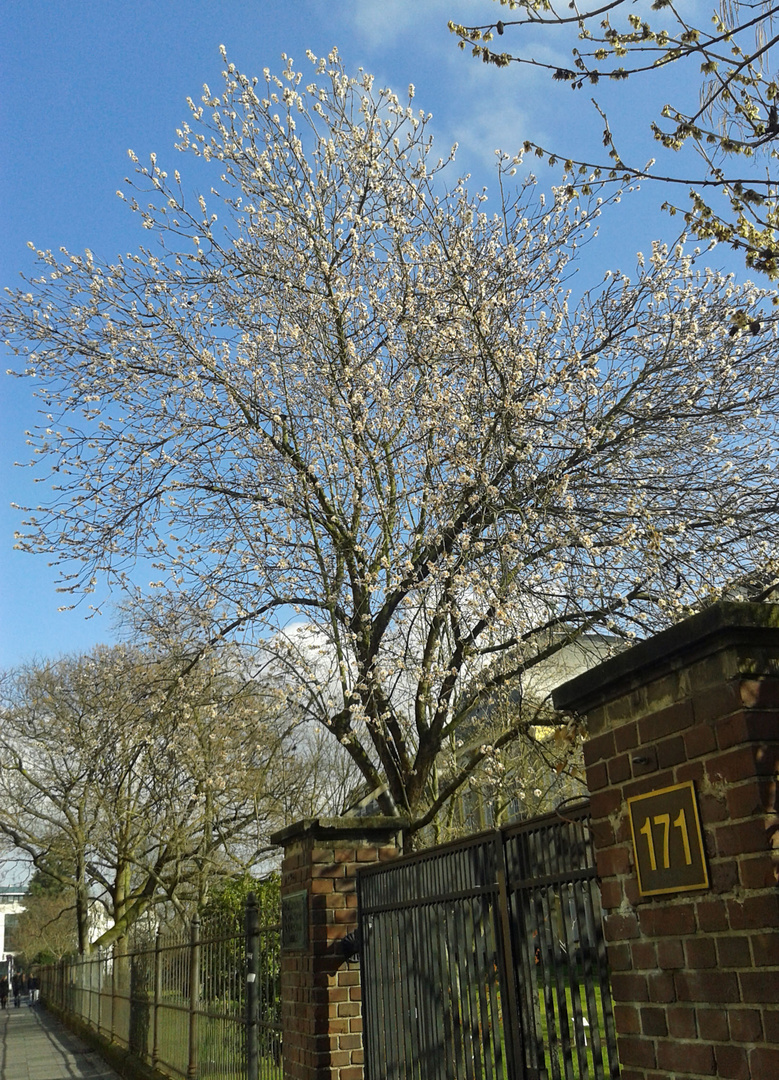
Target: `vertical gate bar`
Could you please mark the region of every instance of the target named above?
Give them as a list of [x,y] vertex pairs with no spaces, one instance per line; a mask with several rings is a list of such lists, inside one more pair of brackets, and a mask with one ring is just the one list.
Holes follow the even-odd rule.
[[97,973],[98,977],[97,982],[97,1031],[99,1035],[101,1031],[102,986],[102,947],[98,946],[97,951]]
[[[563,936],[563,944],[567,962],[568,989],[570,993],[570,1020],[573,1030],[572,1035],[580,1077],[588,1080],[588,1072],[586,1048],[586,1038],[584,1028],[578,977],[576,969],[576,959],[574,953],[574,940],[569,927],[572,906],[571,883],[560,882],[561,931]],[[573,1079],[573,1054],[565,1056],[565,1060],[570,1062],[570,1074]]]
[[[599,1020],[592,966],[592,950],[595,944],[592,937],[592,922],[589,916],[593,890],[598,888],[596,881],[591,879],[576,883],[574,890],[574,895],[580,930],[580,952],[582,967],[582,980],[590,1026],[592,1052],[593,1074],[596,1080],[602,1080],[604,1075],[603,1066],[603,1040]],[[587,937],[582,938],[582,926]]]
[[379,1018],[384,1014],[382,990],[383,982],[383,952],[380,934],[375,929],[375,918],[370,912],[370,905],[376,902],[376,893],[381,887],[381,880],[359,872],[357,879],[358,911],[358,926],[361,943],[360,966],[364,1021],[364,1066],[365,1080],[379,1080],[378,1062],[386,1058],[381,1049],[384,1045],[384,1033]]
[[[518,1009],[526,1067],[537,1072],[543,1065],[543,1047],[539,1050],[539,1027],[540,1009],[538,997],[539,993],[539,968],[536,950],[540,953],[538,933],[532,916],[532,895],[526,884],[510,890],[509,897],[510,912],[514,915],[511,921],[515,954],[515,968],[519,960],[518,993],[521,1003]],[[526,882],[529,876],[527,866],[527,832],[516,833],[511,839],[511,848],[505,843],[505,851],[513,850],[515,856],[513,869],[518,881]],[[512,870],[507,858],[507,872]]]
[[419,1056],[417,986],[417,970],[415,959],[413,908],[405,908],[398,913],[400,929],[398,936],[399,970],[408,972],[408,977],[399,979],[397,983],[402,1013],[404,1020],[402,1037],[398,1044],[399,1056],[403,1063],[403,1076],[414,1077]]
[[111,1013],[110,1032],[112,1040],[116,1036],[115,1017],[116,982],[117,970],[117,946],[114,942],[112,946],[111,985]]
[[158,925],[155,935],[154,958],[154,991],[152,1025],[153,1029],[152,1044],[152,1068],[156,1069],[159,1059],[159,1014],[162,992],[161,952],[160,953],[161,930]]
[[559,1023],[559,1051],[557,1057],[565,1080],[573,1080],[573,1073],[571,1056],[572,1036],[565,981],[565,969],[567,965],[567,957],[562,957],[567,948],[564,938],[564,912],[562,904],[562,886],[559,880],[560,868],[560,836],[558,828],[550,826],[544,830],[546,841],[543,846],[549,860],[546,869],[547,873],[553,875],[557,882],[551,889],[551,907],[553,928],[553,939],[556,961],[554,967],[554,991],[557,1004]]
[[[436,917],[436,905],[429,901],[420,909],[419,916],[420,931],[423,941],[424,970],[428,973],[424,1022],[424,1040],[426,1047],[427,1072],[430,1080],[445,1079],[445,1064],[446,1056],[443,1017],[444,1000],[446,996],[445,986],[440,979],[440,958],[442,941],[445,942],[445,928]],[[442,860],[438,857],[431,857],[425,861],[423,874],[426,880],[428,896],[437,895],[439,891],[439,873]]]
[[197,1080],[198,1072],[198,1015],[200,980],[200,919],[196,914],[191,921],[189,983],[189,1016],[187,1080]]
[[[549,825],[545,831],[549,839],[544,846],[549,858],[547,870],[557,881],[554,893],[558,913],[557,942],[561,963],[555,965],[555,987],[560,1017],[560,1044],[563,1074],[567,1080],[574,1080],[572,1045],[576,1040],[575,1023],[572,1035],[567,989],[573,998],[572,975],[565,903],[565,886],[562,878],[566,868],[564,823],[559,821]],[[566,986],[566,970],[568,975],[569,986]]]
[[503,832],[499,830],[494,834],[495,862],[498,890],[497,902],[498,916],[495,928],[496,940],[500,943],[501,970],[508,1008],[503,1008],[504,1031],[506,1031],[506,1018],[507,1010],[509,1019],[506,1042],[508,1072],[511,1077],[521,1080],[525,1077],[525,1065],[520,1026],[520,1016],[517,998],[515,971],[516,967],[511,929],[509,896],[507,878],[505,839]]
[[259,961],[259,911],[255,892],[250,892],[247,897],[245,911],[246,984],[245,993],[245,1008],[247,1068],[247,1080],[259,1080],[259,1015],[258,986],[257,982]]

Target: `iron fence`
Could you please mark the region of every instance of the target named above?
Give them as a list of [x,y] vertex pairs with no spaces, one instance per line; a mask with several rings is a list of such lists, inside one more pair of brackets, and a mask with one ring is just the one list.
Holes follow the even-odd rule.
[[588,827],[588,806],[581,804],[563,816],[553,814],[361,870],[358,879],[366,1080],[585,1080],[619,1076],[619,1069],[593,850]]
[[39,969],[41,999],[68,1016],[74,1017],[155,1070],[185,1080],[245,1077],[249,1080],[281,1080],[280,924],[261,922],[256,903],[251,897],[242,919],[225,918],[193,919],[184,932],[136,936],[130,944],[66,959]]

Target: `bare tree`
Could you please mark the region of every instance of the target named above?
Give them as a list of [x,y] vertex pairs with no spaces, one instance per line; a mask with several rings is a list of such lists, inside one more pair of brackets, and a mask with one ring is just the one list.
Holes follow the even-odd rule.
[[494,206],[484,190],[474,195],[433,152],[425,114],[362,74],[350,79],[334,53],[303,76],[288,62],[281,75],[251,79],[228,64],[221,96],[207,89],[180,133],[179,148],[213,173],[211,198],[187,196],[178,171],[169,176],[154,157],[130,186],[130,201],[153,245],[105,266],[92,255],[38,253],[40,274],[5,301],[4,322],[45,405],[36,458],[56,486],[49,502],[31,514],[19,545],[56,556],[72,592],[93,589],[101,572],[126,585],[137,558],[149,557],[172,606],[224,613],[216,636],[245,635],[306,717],[324,726],[348,753],[384,812],[405,816],[410,834],[431,822],[464,782],[532,723],[520,707],[437,784],[444,748],[474,713],[593,627],[625,640],[670,622],[755,569],[776,576],[778,338],[765,293],[712,271],[699,271],[683,246],[655,247],[630,278],[617,272],[588,287],[571,276],[577,251],[608,202],[581,200],[565,182],[544,200],[531,178],[512,190],[518,160],[500,160]]
[[103,945],[122,935],[156,901],[204,903],[210,881],[220,874],[238,872],[268,853],[268,830],[279,823],[276,766],[287,750],[256,685],[218,671],[212,660],[178,681],[169,663],[130,647],[99,648],[89,655],[32,665],[6,680],[0,734],[0,833],[69,891],[75,909],[79,950],[88,949],[94,905],[105,908],[109,924],[91,934]]
[[23,912],[16,918],[11,941],[7,941],[7,945],[21,960],[26,968],[33,963],[48,963],[77,950],[78,936],[72,895],[67,890],[57,894],[43,894],[26,898]]
[[[779,249],[775,235],[779,220],[776,163],[779,132],[779,90],[773,60],[779,38],[775,21],[779,6],[771,0],[723,0],[703,24],[687,6],[659,0],[640,9],[625,0],[580,5],[542,0],[497,0],[505,17],[478,25],[449,24],[461,47],[470,47],[474,55],[497,66],[526,65],[549,72],[552,79],[579,90],[620,82],[633,77],[662,78],[671,65],[684,71],[691,100],[681,106],[666,104],[659,115],[647,117],[647,130],[658,147],[675,152],[693,146],[703,169],[682,165],[675,171],[654,167],[654,153],[648,165],[626,150],[602,106],[592,99],[603,120],[604,156],[568,162],[582,171],[585,185],[592,173],[621,180],[647,179],[690,195],[686,210],[671,193],[663,208],[683,215],[688,228],[700,239],[724,242],[743,253],[747,266],[779,278]],[[571,51],[570,67],[549,60],[549,49],[540,47],[539,32],[555,36],[555,44]],[[571,157],[565,147],[547,149],[527,144],[553,160]],[[630,136],[636,135],[636,114],[630,110]]]

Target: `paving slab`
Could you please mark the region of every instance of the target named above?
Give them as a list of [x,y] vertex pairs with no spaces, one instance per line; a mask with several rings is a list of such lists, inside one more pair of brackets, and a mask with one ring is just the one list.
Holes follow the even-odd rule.
[[106,1064],[95,1051],[61,1024],[39,1004],[33,1007],[23,1004],[20,1008],[11,1007],[0,1011],[0,1080],[120,1080],[118,1074]]

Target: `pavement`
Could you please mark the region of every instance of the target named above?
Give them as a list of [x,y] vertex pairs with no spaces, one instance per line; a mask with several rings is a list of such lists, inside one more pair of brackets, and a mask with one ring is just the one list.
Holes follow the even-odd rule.
[[7,1010],[0,1010],[0,1080],[120,1080],[118,1074],[106,1064],[94,1050],[64,1027],[39,1004],[29,1008],[25,1000],[19,1009],[14,1007],[11,999]]

